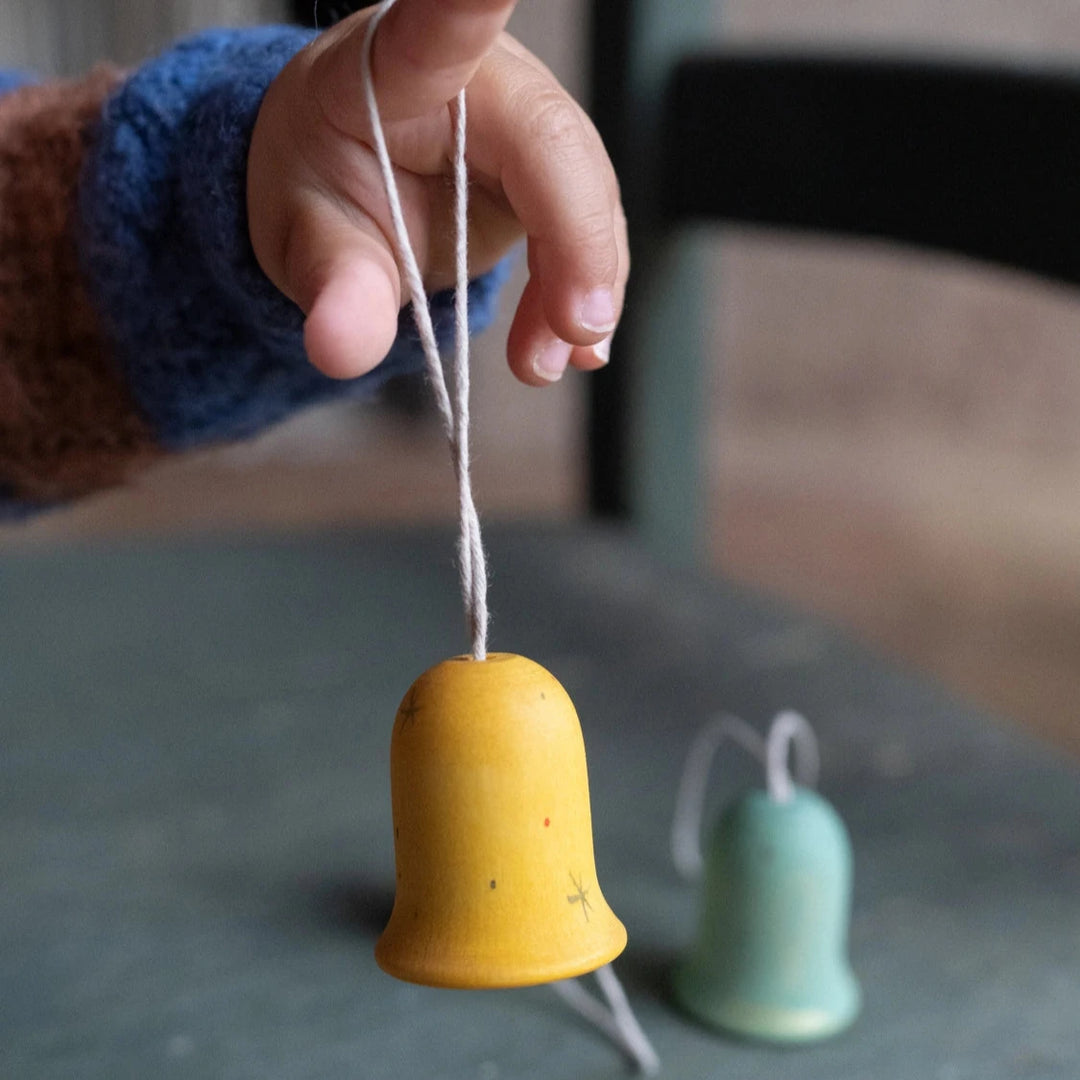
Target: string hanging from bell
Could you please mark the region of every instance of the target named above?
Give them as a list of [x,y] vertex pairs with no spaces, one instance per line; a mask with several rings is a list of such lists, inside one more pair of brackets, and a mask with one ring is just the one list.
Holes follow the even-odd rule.
[[[453,107],[454,125],[453,175],[455,231],[455,274],[453,391],[448,388],[420,270],[407,231],[403,210],[380,116],[372,73],[372,50],[377,27],[396,0],[384,0],[368,22],[362,53],[363,87],[373,141],[389,203],[398,257],[408,289],[428,377],[450,446],[458,490],[460,531],[458,547],[461,589],[474,661],[486,661],[489,616],[487,602],[487,569],[478,514],[472,492],[470,450],[468,287],[468,178],[466,156],[467,113],[464,89],[458,94]],[[634,1015],[628,999],[609,962],[595,972],[608,1007],[593,999],[575,979],[557,980],[550,985],[561,998],[616,1042],[644,1074],[652,1075],[659,1069],[659,1059]]]
[[363,48],[363,86],[375,150],[384,181],[394,229],[397,253],[408,287],[427,372],[450,447],[457,482],[459,510],[459,568],[462,593],[473,659],[486,659],[489,616],[487,601],[487,570],[480,523],[472,491],[470,449],[470,376],[468,310],[468,179],[466,157],[466,102],[464,89],[458,93],[453,110],[455,127],[453,161],[455,236],[453,395],[448,388],[424,284],[409,236],[380,115],[371,70],[371,57],[376,29],[396,0],[384,0],[369,21]]

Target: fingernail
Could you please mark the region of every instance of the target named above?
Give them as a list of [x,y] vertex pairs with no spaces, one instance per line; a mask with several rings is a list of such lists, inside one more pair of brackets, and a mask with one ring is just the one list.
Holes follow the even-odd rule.
[[609,335],[591,347],[594,355],[601,363],[606,364],[609,362],[613,335]]
[[534,373],[541,378],[550,382],[558,381],[562,376],[569,362],[572,349],[571,345],[556,338],[548,344],[535,355],[532,365]]
[[598,288],[587,294],[579,309],[578,322],[583,329],[592,332],[607,332],[614,329],[617,320],[613,292],[607,288]]

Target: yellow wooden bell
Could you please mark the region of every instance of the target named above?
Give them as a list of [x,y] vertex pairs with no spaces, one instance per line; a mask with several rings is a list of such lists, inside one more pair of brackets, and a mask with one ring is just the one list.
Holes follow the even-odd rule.
[[495,653],[480,661],[461,656],[439,663],[417,679],[398,708],[391,741],[391,785],[398,887],[391,918],[375,949],[381,969],[401,979],[439,987],[482,988],[523,986],[578,976],[611,962],[626,946],[626,931],[606,902],[596,880],[584,742],[574,705],[560,683],[541,666],[519,655]]

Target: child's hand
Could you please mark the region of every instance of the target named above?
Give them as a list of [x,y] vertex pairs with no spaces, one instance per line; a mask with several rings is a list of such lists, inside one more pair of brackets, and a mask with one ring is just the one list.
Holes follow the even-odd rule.
[[[620,310],[629,263],[624,220],[613,170],[593,125],[540,62],[502,31],[514,0],[400,0],[379,25],[374,44],[373,73],[389,150],[397,171],[408,228],[426,284],[433,291],[453,281],[452,119],[447,103],[467,87],[471,275],[489,270],[525,232],[530,275],[507,343],[510,367],[522,381],[537,386],[558,378],[569,364],[585,370],[601,366]],[[311,362],[332,377],[355,377],[377,366],[392,345],[403,300],[383,182],[372,148],[361,80],[361,53],[369,11],[358,13],[323,35],[290,62],[269,88],[255,127],[248,164],[248,208],[253,247],[266,274],[306,312],[305,342]]]

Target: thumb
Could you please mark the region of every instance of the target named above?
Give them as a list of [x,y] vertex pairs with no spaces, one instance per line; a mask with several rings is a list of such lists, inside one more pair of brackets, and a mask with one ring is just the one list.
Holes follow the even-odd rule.
[[304,345],[311,364],[332,378],[353,378],[372,370],[386,357],[397,335],[401,287],[395,260],[375,225],[366,228],[353,217],[347,219],[338,208],[322,201],[297,213],[290,225],[284,253],[285,290],[307,314],[304,330]]

